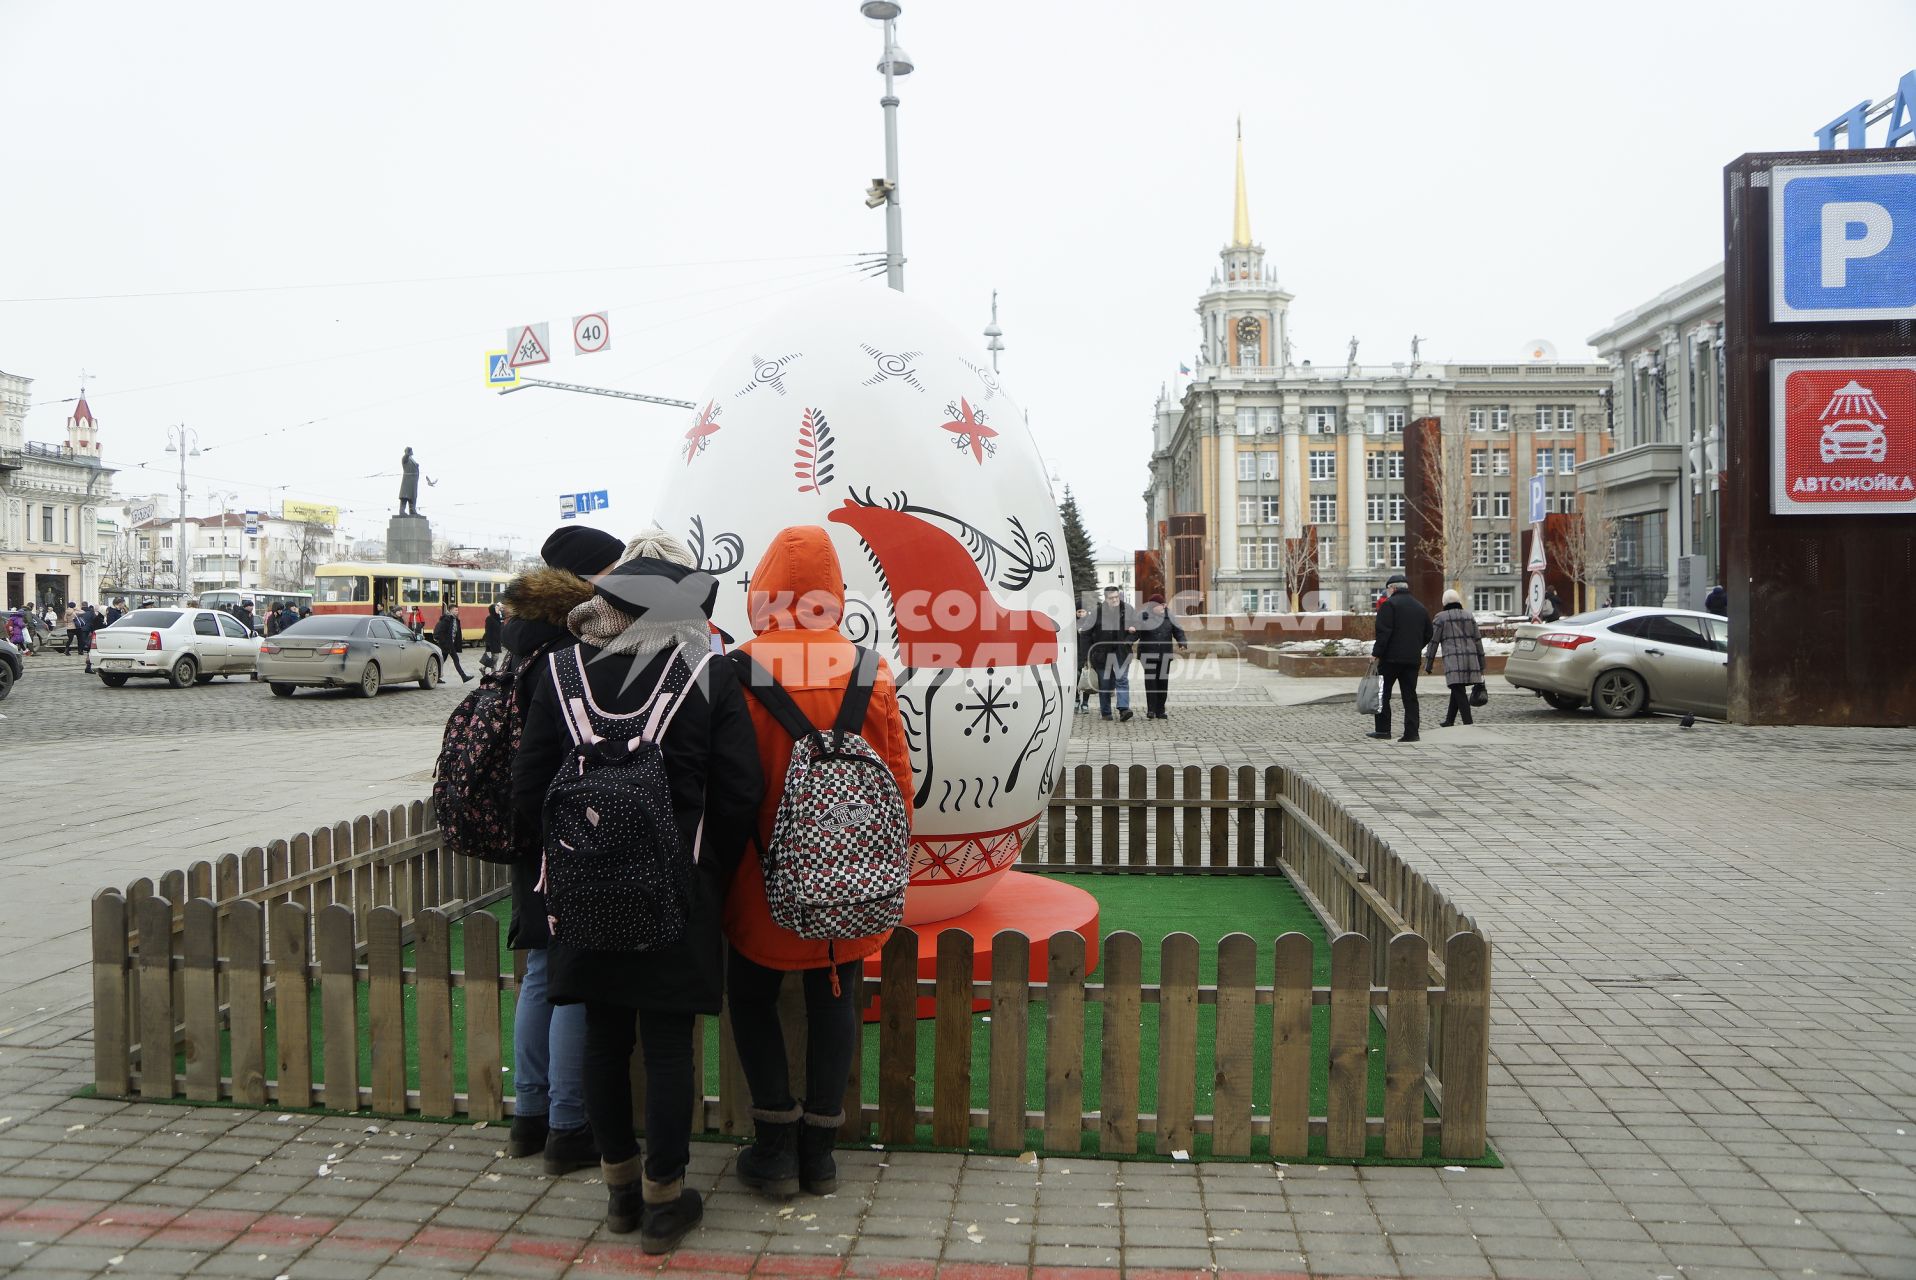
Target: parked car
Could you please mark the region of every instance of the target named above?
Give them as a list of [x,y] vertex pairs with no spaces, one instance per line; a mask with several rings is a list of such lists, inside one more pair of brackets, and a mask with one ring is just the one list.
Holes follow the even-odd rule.
[[1602,717],[1627,718],[1648,711],[1676,711],[1723,719],[1727,709],[1728,622],[1723,618],[1699,612],[1634,607],[1601,609],[1548,623],[1523,623],[1515,629],[1515,647],[1506,664],[1504,678],[1514,686],[1538,692],[1553,708],[1574,712],[1587,701]]
[[0,702],[9,695],[14,684],[23,674],[22,656],[20,650],[4,637],[0,637]]
[[254,676],[260,643],[237,618],[210,608],[170,608],[134,609],[112,625],[95,633],[94,660],[96,670],[105,686],[118,688],[133,678],[165,678],[176,688],[208,683],[217,677]]
[[313,615],[285,629],[261,645],[258,677],[269,684],[275,696],[290,697],[299,686],[354,688],[362,697],[374,697],[383,685],[414,681],[428,690],[439,682],[441,666],[440,651],[428,640],[414,637],[406,627],[385,615]]

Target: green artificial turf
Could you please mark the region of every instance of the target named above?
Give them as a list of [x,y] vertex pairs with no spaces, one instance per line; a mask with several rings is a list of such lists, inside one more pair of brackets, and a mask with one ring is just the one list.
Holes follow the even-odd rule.
[[[1144,940],[1140,980],[1154,984],[1160,973],[1160,938],[1174,932],[1191,933],[1199,943],[1199,981],[1207,984],[1216,980],[1218,941],[1229,933],[1245,932],[1258,942],[1257,980],[1269,981],[1274,939],[1293,930],[1311,938],[1314,952],[1313,983],[1329,983],[1330,950],[1322,927],[1287,879],[1268,876],[1065,875],[1058,877],[1091,892],[1099,901],[1101,936],[1128,930]],[[1103,1006],[1086,1001],[1082,1100],[1087,1111],[1098,1108],[1101,1082]],[[1196,1114],[1210,1112],[1214,1077],[1215,1006],[1200,1004],[1197,1011]],[[1157,1006],[1140,1007],[1139,1106],[1146,1112],[1157,1109]],[[1044,1005],[1032,1004],[1027,1028],[1027,1107],[1043,1109],[1046,1044]],[[1268,1115],[1270,1006],[1255,1008],[1252,1104],[1255,1115]],[[1315,1116],[1326,1112],[1329,1007],[1314,1007],[1310,1111]],[[972,1037],[972,1107],[987,1106],[991,1019],[974,1014]],[[1382,1114],[1384,1082],[1384,1028],[1371,1018],[1367,1114]],[[935,1023],[927,1018],[918,1022],[917,1103],[931,1106]],[[466,1088],[466,1012],[463,988],[451,991],[454,1089]],[[878,1024],[864,1024],[861,1092],[867,1104],[877,1103]],[[415,987],[405,987],[407,1087],[418,1087]],[[717,1019],[702,1019],[706,1093],[718,1092],[719,1061]],[[503,992],[501,1014],[505,1096],[512,1095],[513,992]],[[360,985],[359,1039],[361,1084],[370,1080],[371,1060],[367,988]],[[311,1002],[314,1085],[324,1081],[321,1003],[316,985]],[[1372,1137],[1363,1163],[1427,1164],[1439,1160],[1434,1136],[1421,1160],[1389,1161],[1382,1156],[1382,1138]],[[265,1034],[268,1071],[277,1063],[276,1007],[268,1004]],[[463,970],[463,922],[451,930],[451,970]],[[1153,1135],[1140,1132],[1138,1158],[1172,1158],[1153,1151]],[[1196,1134],[1190,1157],[1209,1158],[1210,1135]],[[488,909],[503,930],[511,905],[502,901]],[[1266,1139],[1253,1138],[1253,1158],[1268,1159]],[[1083,1134],[1084,1152],[1097,1154],[1098,1133]],[[1311,1138],[1311,1159],[1325,1160],[1321,1138]],[[972,1130],[973,1149],[987,1148],[985,1130]],[[920,1125],[917,1145],[931,1147],[929,1125]],[[1500,1166],[1493,1153],[1481,1160],[1444,1162]],[[1026,1147],[1038,1148],[1040,1135],[1035,1129],[1026,1134]],[[501,948],[502,972],[511,973],[511,953]],[[222,1043],[223,1069],[230,1075],[230,1046]],[[1102,979],[1102,952],[1089,980]],[[409,968],[414,960],[410,945],[404,958]]]

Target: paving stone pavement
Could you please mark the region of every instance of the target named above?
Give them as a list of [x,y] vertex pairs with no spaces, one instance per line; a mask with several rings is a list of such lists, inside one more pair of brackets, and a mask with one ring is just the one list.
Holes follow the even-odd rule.
[[[1423,744],[1369,743],[1343,682],[1291,682],[1247,669],[1176,687],[1168,722],[1077,720],[1071,763],[1291,763],[1328,789],[1476,916],[1495,944],[1491,1137],[1509,1166],[1503,1171],[1004,1159],[860,1150],[843,1152],[841,1193],[780,1208],[746,1195],[729,1176],[730,1146],[695,1144],[692,1184],[709,1193],[707,1223],[667,1265],[676,1273],[1010,1280],[1060,1267],[1053,1280],[1118,1274],[1737,1278],[1780,1275],[1916,1277],[1916,731],[1757,730],[1656,718],[1620,724],[1546,711],[1527,697],[1499,691],[1474,729],[1428,730]],[[603,1187],[582,1174],[552,1181],[500,1155],[500,1130],[74,1099],[89,1075],[83,903],[91,889],[418,794],[452,690],[334,707],[215,686],[108,709],[76,672],[38,671],[0,708],[9,831],[35,833],[0,844],[9,875],[0,906],[0,1120],[0,1270],[36,1275],[267,1276],[602,1275],[657,1267],[602,1227]],[[86,718],[86,733],[50,732],[63,719]]]

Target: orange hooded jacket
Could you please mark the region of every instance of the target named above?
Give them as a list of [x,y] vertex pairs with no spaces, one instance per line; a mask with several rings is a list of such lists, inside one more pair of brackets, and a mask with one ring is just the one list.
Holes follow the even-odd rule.
[[[777,533],[753,573],[748,598],[749,619],[757,637],[739,646],[780,683],[814,726],[828,730],[834,723],[854,668],[856,650],[837,628],[844,609],[843,573],[827,532],[817,526],[794,526]],[[740,954],[765,967],[789,972],[863,959],[881,949],[890,932],[834,943],[804,939],[771,920],[759,858],[748,853],[732,879],[725,904],[724,933]],[[908,748],[889,666],[882,657],[861,735],[892,770],[910,818],[913,789]],[[769,842],[794,743],[768,710],[748,692],[746,700],[756,734],[766,790],[757,825],[760,848]]]

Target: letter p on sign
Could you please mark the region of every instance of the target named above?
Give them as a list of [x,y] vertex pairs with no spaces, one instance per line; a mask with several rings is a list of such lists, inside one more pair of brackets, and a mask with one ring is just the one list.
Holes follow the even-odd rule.
[[1916,162],[1892,162],[1779,167],[1771,172],[1772,320],[1783,323],[1875,320],[1916,318]]

